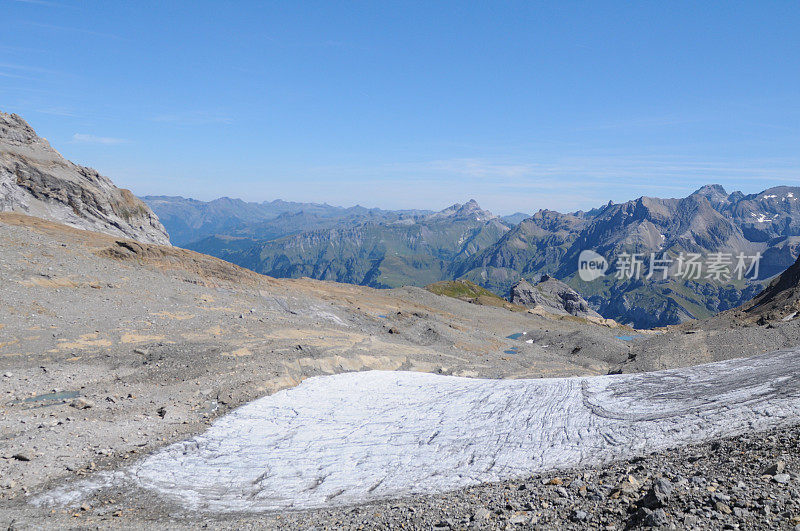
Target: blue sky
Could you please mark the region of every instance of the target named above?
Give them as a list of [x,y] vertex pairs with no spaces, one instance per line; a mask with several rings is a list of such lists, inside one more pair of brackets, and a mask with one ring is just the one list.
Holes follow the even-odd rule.
[[540,208],[571,210],[647,195],[677,197],[711,182],[749,193],[777,184],[800,184],[800,2],[356,2],[71,2],[64,0],[0,0],[0,111],[20,113],[67,158],[94,167],[137,194],[171,194],[207,199],[225,195],[257,201],[279,199],[394,208],[438,208],[473,197],[497,213],[532,212]]

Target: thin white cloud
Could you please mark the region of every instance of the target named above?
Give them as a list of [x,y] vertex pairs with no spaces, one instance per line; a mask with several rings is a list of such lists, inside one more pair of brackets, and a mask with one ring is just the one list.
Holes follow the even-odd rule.
[[125,144],[130,142],[128,140],[119,138],[95,136],[96,135],[75,133],[72,138],[72,143],[89,144],[112,145]]
[[504,178],[511,178],[529,175],[535,169],[535,165],[531,164],[520,164],[488,161],[480,159],[451,159],[447,160],[437,160],[422,164],[423,168],[435,171],[478,178],[491,178],[495,177]]

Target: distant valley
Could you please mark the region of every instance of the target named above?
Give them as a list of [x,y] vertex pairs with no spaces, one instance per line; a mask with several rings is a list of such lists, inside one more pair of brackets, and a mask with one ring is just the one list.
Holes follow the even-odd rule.
[[[505,298],[513,285],[523,279],[535,282],[545,274],[564,281],[587,299],[592,308],[603,316],[640,328],[662,326],[708,316],[746,303],[763,288],[763,283],[792,265],[800,252],[800,187],[775,187],[756,194],[728,193],[719,185],[708,185],[682,199],[641,198],[619,204],[611,204],[586,212],[561,213],[548,210],[499,218],[472,201],[454,205],[439,212],[417,210],[398,211],[278,201],[255,203],[225,198],[205,202],[177,197],[148,196],[143,198],[168,230],[174,244],[218,257],[266,275],[285,278],[307,277],[376,287],[423,286],[443,280],[467,279]],[[619,279],[610,274],[594,282],[584,282],[577,276],[577,258],[583,249],[592,249],[614,262],[622,253],[660,254],[697,253],[762,254],[757,278],[725,282],[708,279],[659,278]]]

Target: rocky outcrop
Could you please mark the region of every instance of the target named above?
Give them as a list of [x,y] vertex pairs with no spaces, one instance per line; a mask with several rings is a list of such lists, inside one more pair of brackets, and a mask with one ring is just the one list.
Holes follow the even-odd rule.
[[800,313],[800,258],[795,263],[774,280],[758,295],[748,304],[741,308],[746,316],[763,324],[777,320],[788,321],[797,318]]
[[531,308],[541,308],[551,313],[562,314],[568,314],[581,317],[589,317],[600,318],[601,316],[590,307],[588,303],[581,295],[564,283],[546,275],[541,278],[540,282],[534,285],[525,280],[518,281],[511,289],[510,296],[510,302]]
[[166,231],[150,208],[137,198],[128,190],[117,188],[110,180],[93,169],[77,165],[65,159],[42,138],[18,115],[0,113],[0,211],[22,213],[54,221],[78,228],[134,239],[142,242],[169,245],[169,238]]

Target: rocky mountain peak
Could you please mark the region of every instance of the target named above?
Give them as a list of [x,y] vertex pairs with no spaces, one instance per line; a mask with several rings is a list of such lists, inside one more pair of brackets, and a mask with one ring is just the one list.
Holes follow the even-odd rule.
[[467,203],[461,204],[457,203],[443,210],[430,215],[428,219],[439,219],[443,218],[458,219],[473,219],[477,221],[487,221],[495,218],[496,216],[490,212],[482,209],[475,199],[470,199]]
[[170,245],[166,231],[150,208],[128,190],[118,188],[108,179],[93,169],[77,165],[65,159],[44,139],[38,136],[32,127],[18,115],[0,113],[0,211],[17,212],[54,221],[78,228],[111,234],[144,242]]
[[496,217],[490,212],[482,209],[475,199],[470,199],[467,203],[461,205],[455,213],[454,216],[460,218],[464,218],[473,217],[480,221],[492,219]]
[[703,186],[694,192],[694,194],[702,195],[706,196],[713,195],[723,195],[727,197],[728,193],[722,185],[716,184],[710,184]]
[[42,141],[31,126],[22,118],[16,114],[7,114],[0,112],[0,138],[2,141],[14,144],[31,144],[37,142]]
[[716,209],[718,209],[723,205],[730,201],[730,196],[723,186],[716,184],[710,184],[702,187],[697,190],[690,196],[699,197],[703,197],[708,200],[711,205]]

